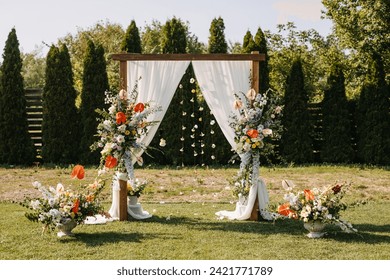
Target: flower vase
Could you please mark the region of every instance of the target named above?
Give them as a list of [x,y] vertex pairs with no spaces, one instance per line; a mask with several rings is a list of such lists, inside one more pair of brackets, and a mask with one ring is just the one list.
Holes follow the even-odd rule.
[[305,222],[304,225],[305,229],[309,231],[309,232],[306,236],[310,238],[321,238],[325,233],[323,231],[326,225],[322,222],[318,220],[314,221]]
[[136,196],[128,196],[128,204],[131,205],[137,205],[138,201],[138,197]]
[[58,237],[70,236],[74,236],[74,232],[73,234],[72,231],[77,225],[77,223],[72,219],[68,219],[62,223],[57,224],[58,233],[57,234]]

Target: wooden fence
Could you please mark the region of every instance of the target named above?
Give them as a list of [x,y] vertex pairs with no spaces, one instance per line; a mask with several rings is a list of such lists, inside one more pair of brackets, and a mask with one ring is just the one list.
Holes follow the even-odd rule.
[[43,118],[42,95],[42,89],[26,89],[25,91],[27,111],[28,128],[30,134],[38,153],[39,157],[42,146],[42,122]]

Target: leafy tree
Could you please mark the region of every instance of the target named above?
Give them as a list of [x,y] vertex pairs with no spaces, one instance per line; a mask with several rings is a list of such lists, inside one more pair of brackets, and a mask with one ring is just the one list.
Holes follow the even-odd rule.
[[123,41],[122,40],[121,50],[130,53],[142,53],[141,42],[139,31],[134,20],[132,20],[126,31],[125,37]]
[[24,80],[24,88],[43,88],[45,79],[45,70],[46,64],[45,66],[46,59],[41,56],[41,48],[39,48],[34,50],[30,53],[22,54],[23,65],[22,68],[22,73]]
[[186,38],[187,30],[185,26],[181,20],[174,17],[166,22],[162,29],[162,36],[161,40],[162,48],[162,52],[167,54],[172,53],[186,53],[187,42]]
[[228,46],[225,37],[224,31],[225,27],[223,19],[220,17],[218,18],[214,18],[211,23],[211,25],[209,31],[210,31],[210,35],[208,41],[208,52],[211,53],[227,53],[227,50]]
[[159,21],[155,20],[153,20],[151,24],[147,24],[144,28],[141,34],[141,42],[143,53],[147,53],[154,54],[162,53],[161,47],[162,29],[162,25]]
[[97,118],[100,116],[94,111],[98,108],[103,109],[105,106],[105,91],[109,90],[108,79],[106,69],[106,64],[103,47],[99,44],[96,48],[92,41],[89,41],[88,44],[86,56],[84,60],[83,85],[81,96],[80,114],[82,127],[82,133],[80,147],[81,162],[85,164],[98,164],[100,157],[99,151],[91,152],[90,147],[95,141],[95,136],[98,124]]
[[360,97],[358,105],[358,151],[359,157],[363,162],[373,164],[390,164],[390,118],[389,114],[390,102],[390,94],[389,85],[385,80],[385,75],[384,66],[380,56],[378,55],[370,62],[370,75],[367,75]]
[[302,63],[300,59],[295,59],[292,64],[291,70],[287,80],[287,84],[284,99],[284,110],[282,120],[282,124],[285,130],[281,139],[281,148],[282,154],[287,161],[300,164],[304,163],[308,163],[312,161],[313,154],[312,145],[312,140],[310,135],[311,129],[309,114],[307,107],[308,97],[305,87]]
[[354,161],[354,153],[351,141],[352,129],[352,125],[349,113],[349,107],[345,92],[345,78],[341,67],[339,64],[335,64],[328,79],[328,88],[325,92],[322,104],[323,125],[323,129],[322,133],[323,137],[323,144],[321,153],[321,157],[324,162],[333,163],[346,163]]
[[80,130],[78,113],[75,105],[76,93],[73,84],[73,76],[69,53],[66,45],[62,44],[58,47],[52,45],[47,55],[46,64],[45,84],[43,94],[43,112],[42,135],[43,146],[42,147],[42,156],[45,162],[58,163],[73,163],[78,160],[78,156],[80,140]]
[[21,72],[22,70],[22,64],[21,55],[19,49],[19,44],[14,27],[9,34],[4,49],[3,58],[3,62],[0,68],[1,75],[0,86],[0,163],[9,164],[30,164],[35,160],[36,151],[32,141],[28,132],[28,126],[26,108],[26,102],[24,90],[23,79]]
[[[112,23],[108,21],[104,22],[99,22],[87,29],[79,28],[76,35],[69,34],[59,40],[61,42],[68,46],[71,59],[72,67],[74,74],[74,86],[77,92],[78,96],[80,96],[82,90],[83,70],[83,63],[86,53],[89,39],[91,40],[96,44],[103,46],[106,54],[117,53],[121,52],[121,43],[123,40],[125,33],[121,25]],[[108,55],[106,58],[107,64],[107,74],[111,91],[118,92],[120,87],[119,68],[119,63],[111,59]],[[77,101],[77,106],[81,102],[80,97]]]

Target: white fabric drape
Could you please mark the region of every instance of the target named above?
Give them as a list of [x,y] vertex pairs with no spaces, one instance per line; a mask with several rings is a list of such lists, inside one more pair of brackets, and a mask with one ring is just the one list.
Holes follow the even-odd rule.
[[[251,61],[192,61],[194,71],[200,88],[207,103],[214,115],[216,120],[230,145],[235,149],[234,131],[229,125],[229,116],[233,113],[237,113],[233,109],[233,103],[235,100],[234,93],[246,93],[250,88],[250,79]],[[243,220],[249,219],[257,197],[259,200],[260,213],[264,219],[271,220],[272,216],[267,210],[269,199],[264,181],[259,178],[251,187],[247,200],[238,200],[235,211],[220,211],[215,214],[220,218]]]
[[[157,121],[161,122],[166,112],[181,79],[189,65],[190,61],[128,61],[127,77],[128,91],[130,92],[138,81],[138,102],[152,102],[156,105],[161,106],[162,110],[153,114],[148,117],[147,121]],[[141,142],[147,146],[149,145],[158,129],[160,123],[149,128],[148,133],[141,138]]]
[[245,93],[250,89],[250,85],[249,81],[251,65],[251,61],[193,61],[192,63],[197,80],[204,97],[224,135],[232,147],[233,149],[235,147],[234,136],[234,130],[229,125],[229,115],[236,112],[233,111],[234,93],[244,92]]
[[[156,121],[161,122],[165,114],[172,99],[176,89],[190,62],[188,61],[127,61],[127,81],[128,87],[127,91],[130,93],[138,82],[138,98],[137,102],[151,102],[157,106],[161,106],[162,110],[148,116],[147,121]],[[112,203],[109,212],[112,218],[119,218],[119,184],[116,177],[115,179],[114,177],[112,189]],[[148,133],[142,136],[140,140],[144,145],[148,146],[152,140],[157,130],[160,123],[157,124],[149,128]],[[134,217],[133,212],[129,207],[128,213]],[[142,154],[143,150],[139,150],[138,157]],[[123,180],[127,180],[127,176],[124,176]],[[141,216],[144,217],[149,214]]]

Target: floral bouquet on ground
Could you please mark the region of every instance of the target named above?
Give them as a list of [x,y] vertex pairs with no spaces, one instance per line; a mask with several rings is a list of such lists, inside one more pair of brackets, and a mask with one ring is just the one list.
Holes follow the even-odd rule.
[[101,149],[101,161],[99,175],[107,170],[107,168],[116,168],[118,171],[130,173],[128,169],[130,164],[132,165],[132,160],[135,158],[138,164],[142,165],[143,162],[142,157],[138,156],[140,151],[148,149],[140,140],[143,135],[147,134],[149,127],[156,124],[156,122],[147,121],[147,117],[151,114],[162,109],[156,106],[152,106],[150,102],[145,103],[137,102],[138,92],[138,82],[130,93],[122,89],[119,93],[119,95],[106,92],[106,102],[109,106],[108,111],[104,109],[96,109],[101,116],[100,122],[97,129],[97,135],[100,139],[90,147],[92,150]]
[[[41,183],[36,181],[32,185],[41,193],[41,197],[33,199],[25,199],[22,205],[32,211],[26,213],[25,215],[30,221],[39,222],[44,225],[44,230],[48,229],[52,230],[64,223],[72,220],[77,224],[81,224],[89,216],[93,216],[97,214],[103,213],[103,209],[98,198],[99,193],[103,190],[104,184],[100,181],[96,181],[90,184],[80,186],[83,191],[79,192],[70,189],[66,189],[60,182],[56,187],[44,187]],[[72,171],[72,178],[84,179],[84,167],[80,165],[76,165]]]
[[315,221],[319,221],[323,223],[332,223],[339,226],[344,232],[358,232],[350,223],[345,221],[340,218],[340,212],[347,209],[347,205],[341,201],[350,184],[340,183],[320,188],[305,189],[294,193],[292,192],[295,186],[290,180],[284,180],[282,183],[284,189],[288,192],[284,197],[286,202],[278,207],[278,214],[294,219],[301,220],[305,223]]
[[[233,194],[238,197],[242,196],[247,197],[250,187],[258,177],[258,170],[260,163],[260,151],[264,155],[274,153],[274,144],[271,140],[279,139],[282,127],[280,119],[282,111],[279,98],[270,89],[263,94],[257,93],[254,89],[250,89],[245,96],[243,93],[235,94],[234,108],[239,112],[230,116],[230,121],[229,125],[234,129],[236,146],[235,151],[240,155],[241,161],[240,171],[234,179],[233,188]],[[276,96],[270,97],[271,94]]]
[[128,180],[127,185],[127,195],[130,196],[135,196],[140,197],[147,185],[147,181],[146,180],[142,182],[138,179],[134,179],[136,180]]

